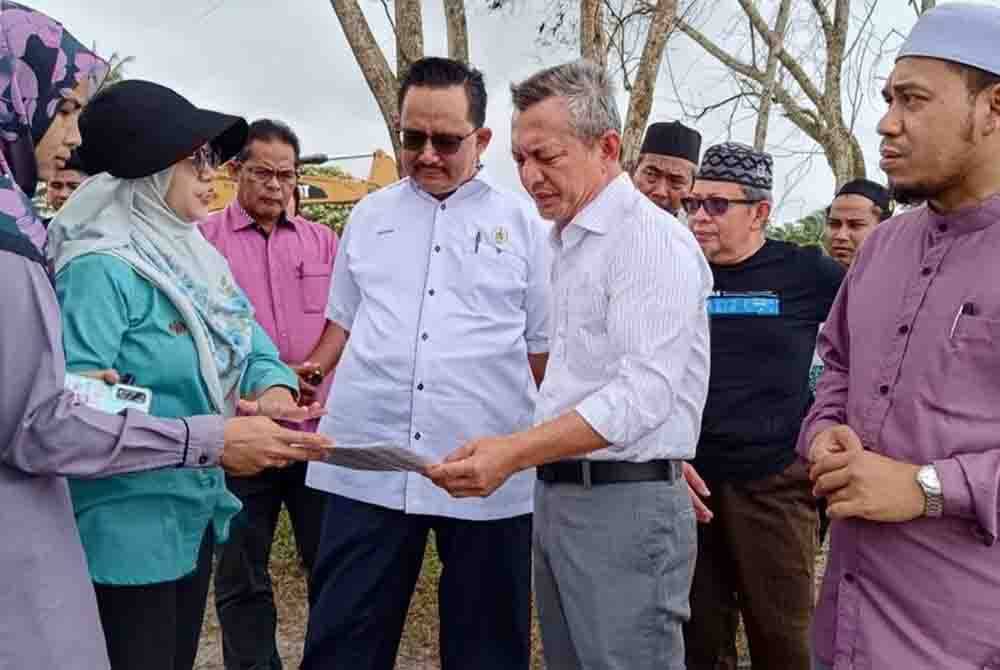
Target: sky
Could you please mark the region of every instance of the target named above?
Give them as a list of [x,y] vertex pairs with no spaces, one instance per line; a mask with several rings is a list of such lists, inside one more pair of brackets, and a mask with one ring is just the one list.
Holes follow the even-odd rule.
[[[304,153],[323,152],[332,155],[370,154],[377,147],[392,153],[386,127],[329,2],[322,0],[182,0],[163,2],[150,0],[24,0],[60,21],[79,39],[106,56],[113,52],[136,59],[127,66],[126,76],[151,80],[172,87],[199,106],[252,118],[276,117],[290,124],[301,137]],[[572,51],[538,44],[536,29],[545,16],[543,0],[515,0],[512,10],[488,12],[486,0],[467,0],[471,62],[484,72],[488,90],[487,123],[495,133],[483,161],[495,179],[523,195],[510,154],[510,82],[522,80],[538,69],[573,59]],[[821,156],[804,168],[802,153],[810,149],[810,142],[776,110],[768,135],[775,152],[775,194],[779,204],[776,221],[792,221],[828,204],[834,189],[834,177]],[[726,73],[686,36],[678,34],[669,40],[650,121],[683,119],[684,110],[719,99],[728,86]],[[884,105],[879,98],[870,95],[860,109],[855,129],[865,151],[869,178],[885,182],[878,168],[878,138],[875,128]],[[878,34],[889,36],[885,47],[890,50],[900,42],[893,30],[905,34],[916,20],[907,0],[879,0],[872,18]],[[753,143],[753,119],[730,123],[729,114],[720,111],[696,123],[704,138],[703,147],[729,139]],[[446,36],[441,2],[423,2],[425,55],[446,55]],[[391,29],[379,0],[359,0],[375,35],[391,64],[395,53]],[[712,9],[698,18],[708,31],[723,29],[740,10],[735,0],[697,0]],[[863,85],[874,90],[892,66],[890,56],[865,73]],[[370,161],[355,158],[339,165],[359,177],[367,176]],[[628,100],[623,92],[618,101],[623,120]],[[670,81],[670,72],[679,83],[676,92]]]

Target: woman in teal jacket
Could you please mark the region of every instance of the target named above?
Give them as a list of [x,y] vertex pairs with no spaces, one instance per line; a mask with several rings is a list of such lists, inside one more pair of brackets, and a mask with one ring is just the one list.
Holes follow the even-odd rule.
[[[50,225],[48,250],[62,312],[67,369],[73,371],[112,369],[151,391],[153,416],[172,417],[214,413],[233,415],[238,403],[276,418],[301,419],[317,415],[317,409],[296,407],[297,378],[280,360],[274,345],[254,320],[251,305],[236,284],[223,257],[203,239],[194,223],[207,213],[215,168],[240,150],[248,129],[244,119],[198,109],[173,91],[149,82],[129,80],[98,94],[81,116],[82,157],[91,174]],[[69,482],[75,514],[95,591],[113,669],[189,670],[193,666],[207,593],[213,544],[226,540],[229,521],[241,505],[227,490],[219,467],[201,470],[170,469]]]

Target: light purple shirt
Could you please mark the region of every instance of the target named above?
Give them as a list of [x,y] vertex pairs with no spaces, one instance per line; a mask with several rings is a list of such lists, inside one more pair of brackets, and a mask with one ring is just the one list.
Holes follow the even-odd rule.
[[[207,218],[199,225],[203,234],[226,258],[239,285],[247,295],[255,310],[255,318],[275,343],[283,362],[292,366],[305,362],[322,336],[326,323],[325,314],[334,260],[338,246],[338,237],[330,228],[299,217],[282,219],[266,237],[235,199],[227,208]],[[317,402],[325,404],[332,377],[328,375],[317,396]],[[304,430],[315,430],[319,420],[313,420],[298,427]]]
[[[0,252],[0,375],[4,380],[0,398],[0,527],[4,535],[0,548],[0,668],[58,668],[62,670],[103,670],[109,665],[95,598],[64,477],[89,478],[181,464],[186,430],[180,420],[158,419],[132,409],[125,417],[99,412],[73,403],[71,397],[63,392],[65,370],[58,302],[43,266],[8,252]],[[223,442],[223,419],[219,416],[189,417],[190,439],[186,465],[212,466],[218,462]]]
[[812,410],[804,423],[798,447],[803,457],[817,432],[843,422],[855,429],[866,449],[912,464],[935,464],[941,478],[945,505],[942,519],[921,518],[905,523],[878,523],[861,520],[834,522],[829,563],[814,624],[815,652],[836,670],[919,668],[955,670],[1000,670],[1000,545],[996,544],[1000,508],[1000,197],[945,217],[923,207],[881,224],[866,241],[846,278],[818,341],[825,367]]

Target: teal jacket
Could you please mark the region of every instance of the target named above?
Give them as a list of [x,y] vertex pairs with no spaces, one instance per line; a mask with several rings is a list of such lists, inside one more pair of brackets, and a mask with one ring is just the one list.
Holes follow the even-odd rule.
[[[56,288],[62,312],[67,371],[75,372],[111,368],[134,377],[134,384],[152,389],[151,415],[172,418],[215,413],[200,374],[196,346],[171,300],[123,261],[105,254],[90,254],[71,261],[56,277]],[[92,480],[70,480],[70,489],[79,530],[93,582],[115,585],[143,585],[177,580],[194,570],[201,541],[210,524],[217,542],[227,539],[229,521],[240,509],[240,502],[226,489],[224,474],[220,468],[196,469],[171,468]],[[254,325],[252,353],[239,390],[243,397],[277,385],[298,389],[296,375],[280,361],[276,348],[258,324]]]

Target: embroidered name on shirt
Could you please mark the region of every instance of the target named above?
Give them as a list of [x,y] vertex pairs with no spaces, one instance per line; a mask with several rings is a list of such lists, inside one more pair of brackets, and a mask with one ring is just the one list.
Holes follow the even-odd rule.
[[395,229],[388,228],[390,229],[385,229],[377,230],[377,235],[380,236],[386,235],[395,232]]

